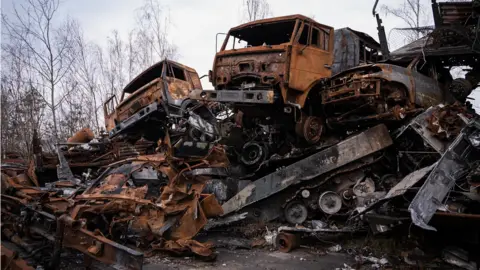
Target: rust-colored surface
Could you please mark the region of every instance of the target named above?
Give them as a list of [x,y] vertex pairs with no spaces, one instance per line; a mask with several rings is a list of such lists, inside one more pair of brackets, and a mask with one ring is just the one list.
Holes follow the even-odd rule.
[[[205,157],[197,157],[188,159],[171,157],[171,151],[161,152],[148,155],[130,155],[109,159],[100,157],[90,163],[85,162],[86,167],[103,159],[105,163],[110,159],[110,171],[98,179],[82,193],[63,195],[55,189],[79,190],[76,183],[69,181],[57,181],[51,184],[52,190],[41,189],[29,179],[31,174],[24,162],[18,161],[9,168],[2,166],[2,191],[7,189],[10,195],[2,194],[2,213],[12,213],[2,216],[2,221],[6,224],[14,224],[22,220],[14,205],[23,206],[29,211],[38,211],[52,223],[56,222],[57,232],[49,225],[46,229],[30,228],[37,234],[45,235],[50,240],[55,240],[55,254],[59,254],[60,242],[65,247],[73,248],[96,260],[113,265],[120,265],[133,269],[142,269],[143,251],[159,250],[172,252],[176,254],[195,254],[206,259],[215,258],[211,244],[203,244],[191,239],[204,227],[208,218],[217,216],[224,212],[214,195],[201,195],[209,176],[187,176],[186,172],[197,168],[208,167],[224,167],[229,164],[223,147],[213,146]],[[165,187],[132,182],[133,175],[149,167],[158,175],[163,175],[167,180]],[[28,246],[13,230],[1,229],[22,246]],[[127,233],[136,237],[125,242],[124,238]],[[29,207],[35,204],[35,210]],[[59,222],[64,219],[70,222]]]
[[291,251],[299,246],[299,240],[297,235],[290,233],[289,233],[282,232],[277,235],[276,240],[279,251],[287,253]]
[[142,269],[143,255],[141,252],[128,248],[106,238],[100,234],[83,229],[77,230],[73,230],[66,226],[64,235],[63,246],[73,248],[97,260],[107,264],[114,265],[118,263],[118,256],[124,256],[123,261],[127,263],[123,265],[129,269]]
[[214,195],[213,194],[209,194],[200,202],[201,207],[203,210],[206,217],[209,218],[223,215],[223,209],[216,199]]
[[334,123],[348,122],[349,117],[355,116],[359,120],[381,119],[402,120],[409,114],[417,113],[419,108],[425,108],[445,102],[445,97],[444,92],[437,81],[413,70],[418,61],[418,58],[412,61],[408,67],[404,67],[387,64],[378,64],[366,65],[350,69],[336,75],[330,79],[328,87],[322,91],[322,103],[325,107],[325,110],[328,117],[327,122]]
[[437,137],[443,140],[452,140],[457,137],[461,130],[465,124],[458,115],[461,114],[465,114],[467,110],[466,107],[458,103],[454,104],[441,107],[437,107],[433,112],[426,120],[428,124],[427,128]]
[[83,128],[72,136],[73,137],[68,138],[67,143],[87,143],[91,141],[94,137],[93,131],[89,128]]
[[[322,78],[327,78],[331,76],[331,71],[325,66],[331,66],[333,61],[333,28],[319,23],[307,17],[300,15],[292,15],[251,22],[232,28],[229,32],[220,51],[216,54],[210,79],[216,90],[235,90],[248,88],[247,85],[254,83],[251,89],[256,90],[265,89],[278,91],[284,102],[290,102],[298,104],[303,107],[309,92],[315,82]],[[256,36],[254,28],[263,26],[272,25],[277,26],[278,35],[287,35],[291,37],[280,44],[247,45],[247,47],[230,49],[226,47],[233,39],[246,34]],[[290,23],[291,27],[286,30],[282,29],[285,23]],[[315,38],[311,38],[313,32],[317,33]]]
[[[148,150],[154,148],[155,143],[150,141],[140,139],[133,144],[121,141],[107,141],[100,143],[100,147],[94,151],[90,150],[85,150],[81,148],[70,147],[67,151],[62,151],[69,164],[69,167],[73,169],[94,168],[109,165],[117,161],[123,161],[137,158],[146,154]],[[37,169],[48,170],[56,170],[56,166],[59,164],[57,155],[40,152],[36,155],[41,159],[41,164],[37,164]],[[34,168],[28,171],[33,182],[38,181],[34,176]]]
[[32,270],[36,269],[27,264],[27,262],[19,257],[17,253],[7,248],[3,245],[1,245],[1,269],[4,270]]
[[159,62],[144,71],[131,81],[124,89],[118,105],[114,106],[113,112],[109,112],[107,108],[107,101],[104,105],[105,121],[107,131],[111,130],[115,127],[116,123],[123,121],[137,112],[141,109],[154,102],[160,103],[167,98],[163,96],[164,82],[162,78],[162,73],[166,68],[166,82],[168,86],[168,93],[173,100],[180,102],[186,98],[192,89],[202,89],[201,83],[198,74],[194,69],[176,62],[169,60]]
[[[129,223],[130,228],[148,239],[161,239],[165,231],[170,231],[169,236],[171,246],[175,247],[175,252],[187,249],[199,255],[206,254],[205,247],[201,244],[191,240],[206,223],[207,217],[212,217],[221,213],[221,208],[214,196],[209,196],[201,201],[201,193],[208,178],[199,176],[192,178],[187,178],[182,174],[185,170],[178,171],[174,173],[165,166],[167,162],[163,153],[149,156],[142,156],[131,163],[123,164],[127,168],[131,167],[130,173],[113,173],[109,175],[96,187],[81,195],[74,197],[78,204],[70,210],[70,215],[76,219],[80,220],[93,214],[97,215],[115,212],[122,213],[121,217],[117,217],[110,223],[111,229]],[[136,187],[130,187],[127,182],[129,175],[149,163],[169,177],[169,184],[163,188],[159,198],[148,196],[149,190],[148,186]],[[213,149],[205,161],[186,168],[186,171],[208,163],[212,166],[223,166],[225,160],[221,158],[221,151]],[[99,246],[90,245],[88,252],[98,253]],[[156,245],[158,249],[168,249],[169,245],[161,246]],[[169,225],[173,219],[175,226]],[[208,252],[209,257],[212,252]]]

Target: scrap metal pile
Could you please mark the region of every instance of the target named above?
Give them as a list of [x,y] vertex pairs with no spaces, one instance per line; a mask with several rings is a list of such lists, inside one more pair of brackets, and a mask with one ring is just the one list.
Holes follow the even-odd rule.
[[[84,253],[86,262],[93,259],[121,268],[142,269],[144,256],[159,251],[177,255],[192,255],[208,260],[215,258],[212,244],[196,241],[196,235],[201,231],[238,222],[251,223],[278,221],[286,226],[279,227],[276,242],[280,250],[287,252],[299,244],[298,235],[363,232],[384,233],[412,223],[426,230],[441,230],[444,222],[461,219],[465,229],[478,230],[480,215],[480,117],[471,107],[466,98],[477,85],[479,70],[474,40],[464,39],[463,50],[453,50],[449,58],[438,59],[437,50],[452,46],[445,31],[440,40],[434,33],[418,52],[413,44],[389,53],[378,14],[380,44],[366,34],[347,28],[336,30],[299,14],[251,22],[231,29],[215,58],[213,71],[208,75],[216,90],[203,90],[196,70],[168,60],[159,62],[142,73],[125,87],[119,104],[114,96],[104,104],[105,123],[108,133],[95,137],[89,129],[82,129],[65,143],[58,144],[56,153],[44,153],[37,135],[33,142],[35,157],[29,162],[14,157],[2,160],[2,236],[23,249],[25,261],[53,268],[57,267],[64,247]],[[478,13],[471,4],[455,3],[472,16],[458,16],[457,20],[471,31],[478,31]],[[449,67],[469,66],[463,89],[449,74]],[[448,13],[439,15],[438,29],[455,23]],[[26,263],[5,252],[6,259],[20,267]],[[443,11],[455,8],[455,4],[440,3]],[[233,45],[244,42],[245,48],[228,48],[232,39]]]

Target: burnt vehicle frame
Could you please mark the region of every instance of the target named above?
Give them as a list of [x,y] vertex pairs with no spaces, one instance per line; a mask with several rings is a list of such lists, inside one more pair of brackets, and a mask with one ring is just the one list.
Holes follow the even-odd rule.
[[[219,52],[215,56],[212,72],[208,76],[216,90],[235,90],[239,99],[235,99],[232,92],[231,97],[226,96],[224,101],[231,101],[260,103],[274,103],[274,90],[278,90],[284,103],[290,102],[302,106],[308,93],[311,83],[317,79],[330,76],[330,67],[332,63],[333,41],[333,28],[319,23],[300,14],[269,19],[260,20],[244,24],[230,29]],[[234,48],[234,44],[245,39],[248,43],[245,48]],[[253,96],[241,90],[270,90],[265,92],[260,92]],[[312,56],[318,61],[313,63],[306,61]],[[232,49],[226,48],[233,37]],[[256,37],[257,33],[262,33],[261,37]],[[262,94],[262,98],[258,98],[260,93]],[[195,94],[201,94],[197,90]]]
[[[365,121],[382,119],[401,120],[409,114],[414,114],[428,107],[442,103],[446,100],[451,99],[444,85],[438,82],[440,78],[431,65],[427,65],[420,57],[416,57],[405,67],[388,63],[379,63],[361,66],[347,70],[335,75],[330,79],[325,89],[321,91],[323,108],[328,125],[352,123],[357,124]],[[432,75],[427,77],[424,73]]]
[[170,116],[184,116],[184,111],[193,106],[192,101],[187,97],[192,89],[202,89],[200,79],[196,71],[192,68],[170,60],[164,60],[155,64],[144,71],[136,77],[123,89],[120,103],[117,102],[115,94],[104,103],[105,125],[111,139],[121,134],[129,133],[132,127],[140,128],[146,131],[153,127],[153,131],[146,133],[152,133],[153,139],[157,139],[164,130],[157,130],[164,124],[148,125],[149,121],[167,123]]

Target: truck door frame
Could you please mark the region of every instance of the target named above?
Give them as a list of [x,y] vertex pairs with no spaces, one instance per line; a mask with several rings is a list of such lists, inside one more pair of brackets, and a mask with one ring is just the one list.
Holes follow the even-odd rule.
[[[292,57],[290,65],[289,84],[289,88],[302,92],[308,91],[312,83],[322,78],[326,78],[331,76],[331,71],[330,67],[333,61],[333,34],[332,28],[309,21],[302,20],[292,45]],[[314,29],[318,29],[318,33],[324,35],[323,48],[312,45],[312,34]],[[305,27],[309,27],[306,44],[302,44],[299,42],[305,28]],[[326,29],[329,33],[324,33]],[[316,38],[320,39],[320,35]]]

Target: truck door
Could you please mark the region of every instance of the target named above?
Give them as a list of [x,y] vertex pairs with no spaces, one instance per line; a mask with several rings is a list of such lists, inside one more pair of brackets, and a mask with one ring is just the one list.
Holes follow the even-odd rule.
[[309,22],[303,22],[299,30],[292,46],[290,67],[289,80],[289,87],[302,92],[308,90],[308,87],[315,81],[322,78],[330,77],[331,73],[330,66],[332,65],[333,57],[333,29],[329,27],[313,24]]
[[169,93],[174,101],[174,103],[177,103],[188,97],[190,90],[193,89],[193,85],[188,81],[188,76],[183,68],[177,66],[169,63],[165,66],[167,66],[167,74],[166,74],[169,87],[168,88]]

